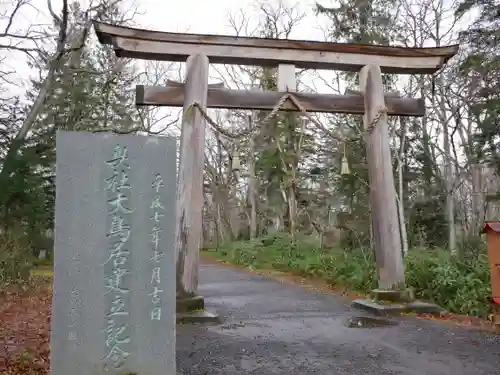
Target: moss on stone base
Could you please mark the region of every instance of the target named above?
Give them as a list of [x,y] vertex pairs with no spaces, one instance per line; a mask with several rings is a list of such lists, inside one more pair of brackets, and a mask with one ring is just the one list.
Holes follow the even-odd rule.
[[372,291],[372,297],[376,302],[381,303],[387,302],[392,303],[409,303],[414,301],[415,297],[413,289],[407,288],[403,290],[388,290],[376,289]]
[[204,310],[205,307],[204,302],[204,298],[201,296],[187,296],[181,297],[176,299],[176,313],[183,313],[195,311]]

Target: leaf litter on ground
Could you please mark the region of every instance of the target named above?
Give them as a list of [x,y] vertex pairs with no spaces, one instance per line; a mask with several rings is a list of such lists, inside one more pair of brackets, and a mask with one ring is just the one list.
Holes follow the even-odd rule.
[[14,285],[3,289],[0,295],[0,350],[0,375],[44,375],[49,374],[50,327],[52,294],[50,280],[42,277],[33,277],[27,285],[20,286]]

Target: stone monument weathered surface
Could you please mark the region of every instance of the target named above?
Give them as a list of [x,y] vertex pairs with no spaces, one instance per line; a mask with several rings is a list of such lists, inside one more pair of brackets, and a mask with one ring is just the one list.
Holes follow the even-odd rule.
[[174,250],[176,175],[176,138],[149,137],[103,133],[58,132],[57,139],[54,280],[51,344],[51,375],[120,375],[130,373],[141,375],[175,375],[175,255]]

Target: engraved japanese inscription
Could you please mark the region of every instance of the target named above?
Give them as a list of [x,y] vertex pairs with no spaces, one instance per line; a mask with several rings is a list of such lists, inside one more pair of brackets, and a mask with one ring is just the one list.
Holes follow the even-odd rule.
[[154,191],[154,195],[150,207],[152,211],[151,222],[152,220],[151,238],[151,242],[153,253],[151,259],[153,263],[151,278],[152,291],[149,295],[152,297],[151,320],[161,320],[161,315],[162,311],[161,306],[161,299],[160,294],[164,291],[160,289],[161,279],[161,259],[164,255],[159,248],[160,238],[162,230],[159,224],[161,219],[165,216],[163,212],[165,208],[161,202],[160,189],[164,188],[164,183],[160,173],[155,173],[152,183],[152,188]]
[[58,375],[95,375],[131,373],[154,375],[175,375],[175,257],[174,250],[176,171],[176,143],[174,138],[166,138],[79,132],[58,132],[57,139],[54,290],[51,341],[51,375]]
[[107,194],[108,216],[108,231],[106,235],[108,241],[107,258],[103,265],[105,278],[106,295],[111,294],[111,302],[107,307],[106,316],[107,320],[106,335],[106,354],[103,359],[108,362],[116,369],[122,368],[125,362],[130,355],[129,348],[131,341],[127,316],[129,315],[128,306],[128,295],[131,290],[125,286],[125,279],[131,272],[129,268],[130,243],[129,239],[131,235],[130,216],[133,212],[130,206],[130,192],[131,188],[128,175],[130,168],[128,161],[128,147],[117,144],[114,148],[112,158],[106,161],[106,165],[111,169],[111,174],[105,181]]

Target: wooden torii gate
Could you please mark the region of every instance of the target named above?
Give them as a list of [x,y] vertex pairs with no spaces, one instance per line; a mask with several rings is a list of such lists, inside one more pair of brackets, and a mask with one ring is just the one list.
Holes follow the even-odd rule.
[[[177,228],[176,238],[178,298],[197,296],[199,254],[202,238],[202,224],[205,118],[202,113],[207,108],[274,110],[278,102],[282,101],[281,110],[298,111],[298,102],[301,111],[358,114],[364,114],[364,124],[367,135],[366,141],[375,250],[379,274],[379,294],[385,295],[390,299],[411,300],[411,294],[406,290],[400,230],[390,152],[387,116],[425,116],[424,99],[401,98],[396,93],[384,93],[381,73],[404,74],[431,74],[439,70],[458,50],[458,46],[431,48],[409,48],[322,42],[160,32],[117,26],[96,22],[94,26],[100,43],[112,45],[118,57],[178,62],[187,62],[185,84],[172,84],[165,87],[152,87],[136,86],[136,105],[144,105],[184,107],[182,126],[178,185]],[[278,67],[278,92],[229,90],[217,85],[208,85],[208,63],[251,65],[267,67]],[[295,92],[295,68],[360,71],[360,91],[339,95]],[[195,102],[201,111],[191,110]]]

